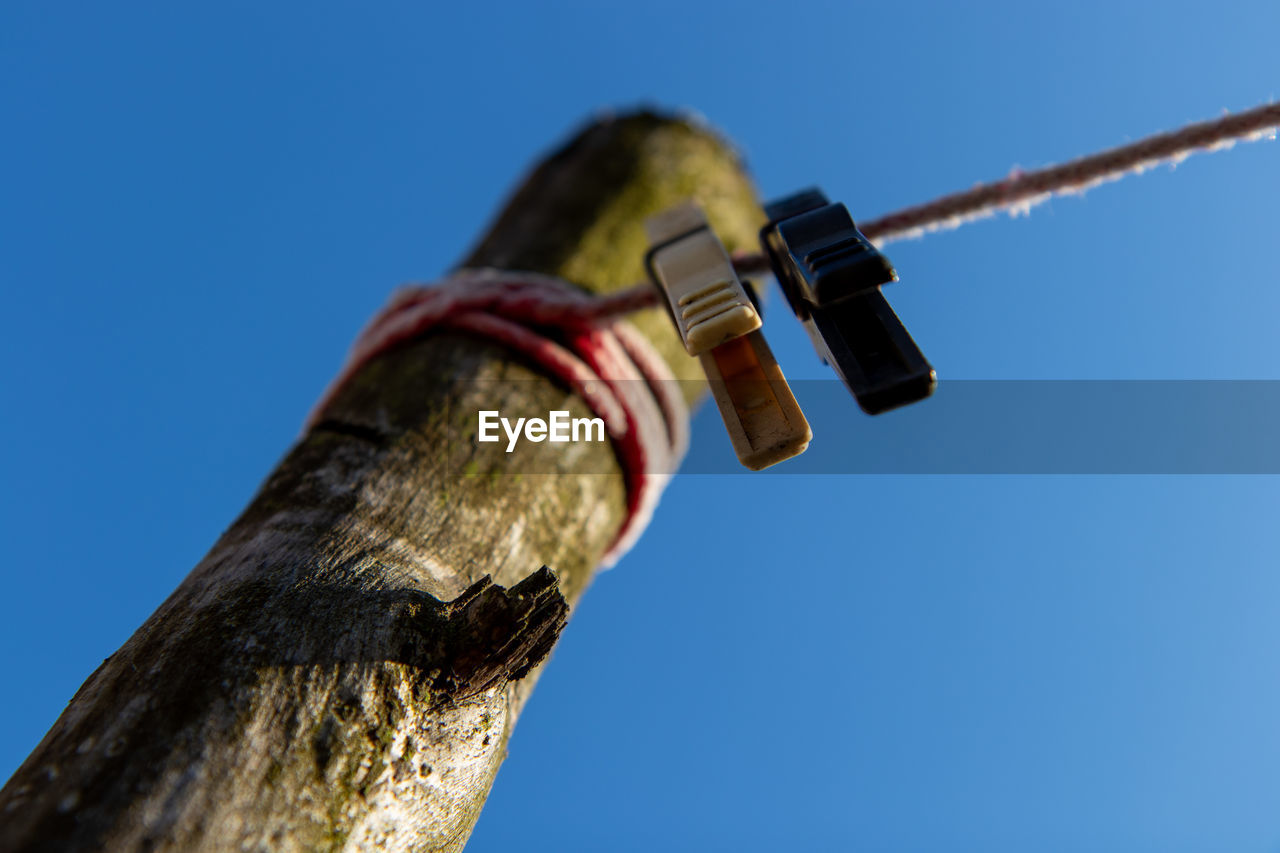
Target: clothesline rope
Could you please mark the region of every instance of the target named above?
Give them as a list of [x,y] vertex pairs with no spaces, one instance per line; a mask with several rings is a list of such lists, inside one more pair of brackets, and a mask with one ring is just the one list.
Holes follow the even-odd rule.
[[[666,483],[684,455],[688,439],[688,415],[665,361],[622,316],[659,304],[658,290],[647,282],[598,296],[547,276],[496,270],[461,270],[437,286],[404,288],[360,333],[343,368],[307,420],[310,429],[347,381],[372,359],[396,345],[418,337],[434,328],[464,331],[500,343],[532,360],[545,372],[567,383],[605,423],[627,483],[627,515],[602,561],[606,567],[619,560],[644,530]],[[1092,187],[1164,163],[1177,163],[1194,152],[1221,150],[1239,142],[1274,136],[1280,124],[1280,104],[1271,104],[1163,133],[1045,169],[1012,172],[1007,178],[861,222],[862,233],[879,243],[955,227],[1006,209],[1018,214],[1055,195],[1080,194]],[[770,270],[764,255],[741,252],[732,259],[740,275],[758,275]]]
[[[1029,213],[1030,208],[1055,196],[1081,194],[1091,188],[1166,163],[1177,164],[1196,152],[1225,150],[1239,143],[1274,138],[1280,125],[1280,104],[1270,104],[1162,133],[1061,164],[1030,171],[1015,170],[1008,177],[859,222],[859,228],[867,238],[879,244],[941,230],[948,230],[1008,210],[1016,215]],[[658,293],[646,282],[601,297],[592,309],[599,316],[622,314],[659,304]],[[745,252],[734,255],[734,266],[741,275],[758,275],[770,272],[768,261],[762,254]]]
[[1271,104],[1189,125],[1053,166],[1031,171],[1016,170],[1003,180],[985,184],[859,223],[864,236],[878,243],[918,236],[930,231],[945,230],[1007,210],[1020,214],[1056,195],[1080,194],[1099,184],[1135,174],[1164,163],[1177,164],[1196,152],[1224,150],[1238,142],[1274,138],[1280,123],[1280,104]]

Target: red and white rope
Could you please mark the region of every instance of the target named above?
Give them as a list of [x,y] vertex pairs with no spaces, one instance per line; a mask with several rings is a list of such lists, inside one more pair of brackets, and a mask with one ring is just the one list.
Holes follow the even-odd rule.
[[647,340],[617,315],[634,310],[635,293],[614,300],[586,293],[548,276],[491,270],[464,270],[434,286],[401,288],[358,336],[344,366],[311,413],[306,424],[309,429],[347,381],[367,363],[389,349],[436,329],[468,332],[503,345],[529,358],[548,374],[565,382],[605,424],[624,474],[627,488],[627,517],[602,560],[602,567],[612,566],[633,545],[647,525],[662,492],[687,450],[689,433],[688,412],[673,373]]

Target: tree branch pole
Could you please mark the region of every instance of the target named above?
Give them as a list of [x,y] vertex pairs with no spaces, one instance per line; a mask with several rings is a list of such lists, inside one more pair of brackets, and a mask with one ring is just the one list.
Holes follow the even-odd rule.
[[[0,850],[460,850],[471,832],[506,750],[513,725],[570,607],[576,605],[624,516],[624,485],[608,444],[576,445],[551,476],[506,476],[547,446],[523,443],[491,469],[476,471],[450,454],[448,436],[474,427],[477,388],[504,388],[500,407],[517,413],[569,409],[577,416],[590,415],[582,402],[502,349],[474,337],[442,332],[399,347],[371,361],[327,407],[319,423],[288,452],[245,510],[176,590],[129,640],[87,679],[52,728],[0,793]],[[643,279],[644,218],[693,195],[701,201],[730,249],[751,248],[762,216],[737,156],[714,133],[681,120],[644,113],[597,121],[537,166],[463,264],[548,273],[604,293]],[[664,315],[650,309],[634,320],[681,378],[698,375]]]

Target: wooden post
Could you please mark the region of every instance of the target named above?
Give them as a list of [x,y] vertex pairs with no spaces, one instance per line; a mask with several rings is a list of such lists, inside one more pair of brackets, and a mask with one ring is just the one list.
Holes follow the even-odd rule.
[[[363,369],[273,471],[245,511],[147,622],[85,682],[50,731],[0,792],[0,850],[461,850],[473,828],[542,661],[624,517],[623,484],[608,444],[589,445],[555,476],[500,476],[502,471],[459,470],[444,454],[446,437],[476,388],[493,379],[530,381],[502,383],[512,412],[586,407],[506,351],[473,337],[441,332],[388,352]],[[722,139],[684,120],[642,113],[596,121],[536,167],[464,264],[544,272],[604,293],[643,279],[644,217],[696,195],[731,249],[751,247],[762,216],[738,159]],[[680,377],[698,375],[664,315],[650,309],[635,320]],[[512,471],[535,446],[525,443],[509,456]]]

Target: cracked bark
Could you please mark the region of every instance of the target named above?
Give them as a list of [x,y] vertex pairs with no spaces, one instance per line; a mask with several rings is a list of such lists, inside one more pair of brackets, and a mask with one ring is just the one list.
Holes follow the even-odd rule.
[[[513,724],[561,627],[623,519],[625,490],[608,444],[574,445],[580,452],[555,456],[547,445],[522,443],[513,454],[481,452],[473,442],[446,440],[472,428],[478,406],[522,413],[569,409],[574,417],[590,416],[582,402],[502,349],[460,334],[441,332],[388,352],[362,370],[277,466],[241,515],[161,607],[87,679],[42,741],[0,792],[0,850],[461,850],[503,758]],[[701,200],[730,249],[751,247],[762,215],[736,155],[713,133],[675,118],[640,113],[591,124],[534,169],[463,264],[545,272],[603,293],[642,279],[643,218],[693,195]],[[654,309],[634,318],[680,377],[698,376],[664,316]],[[520,476],[536,468],[555,476]]]

